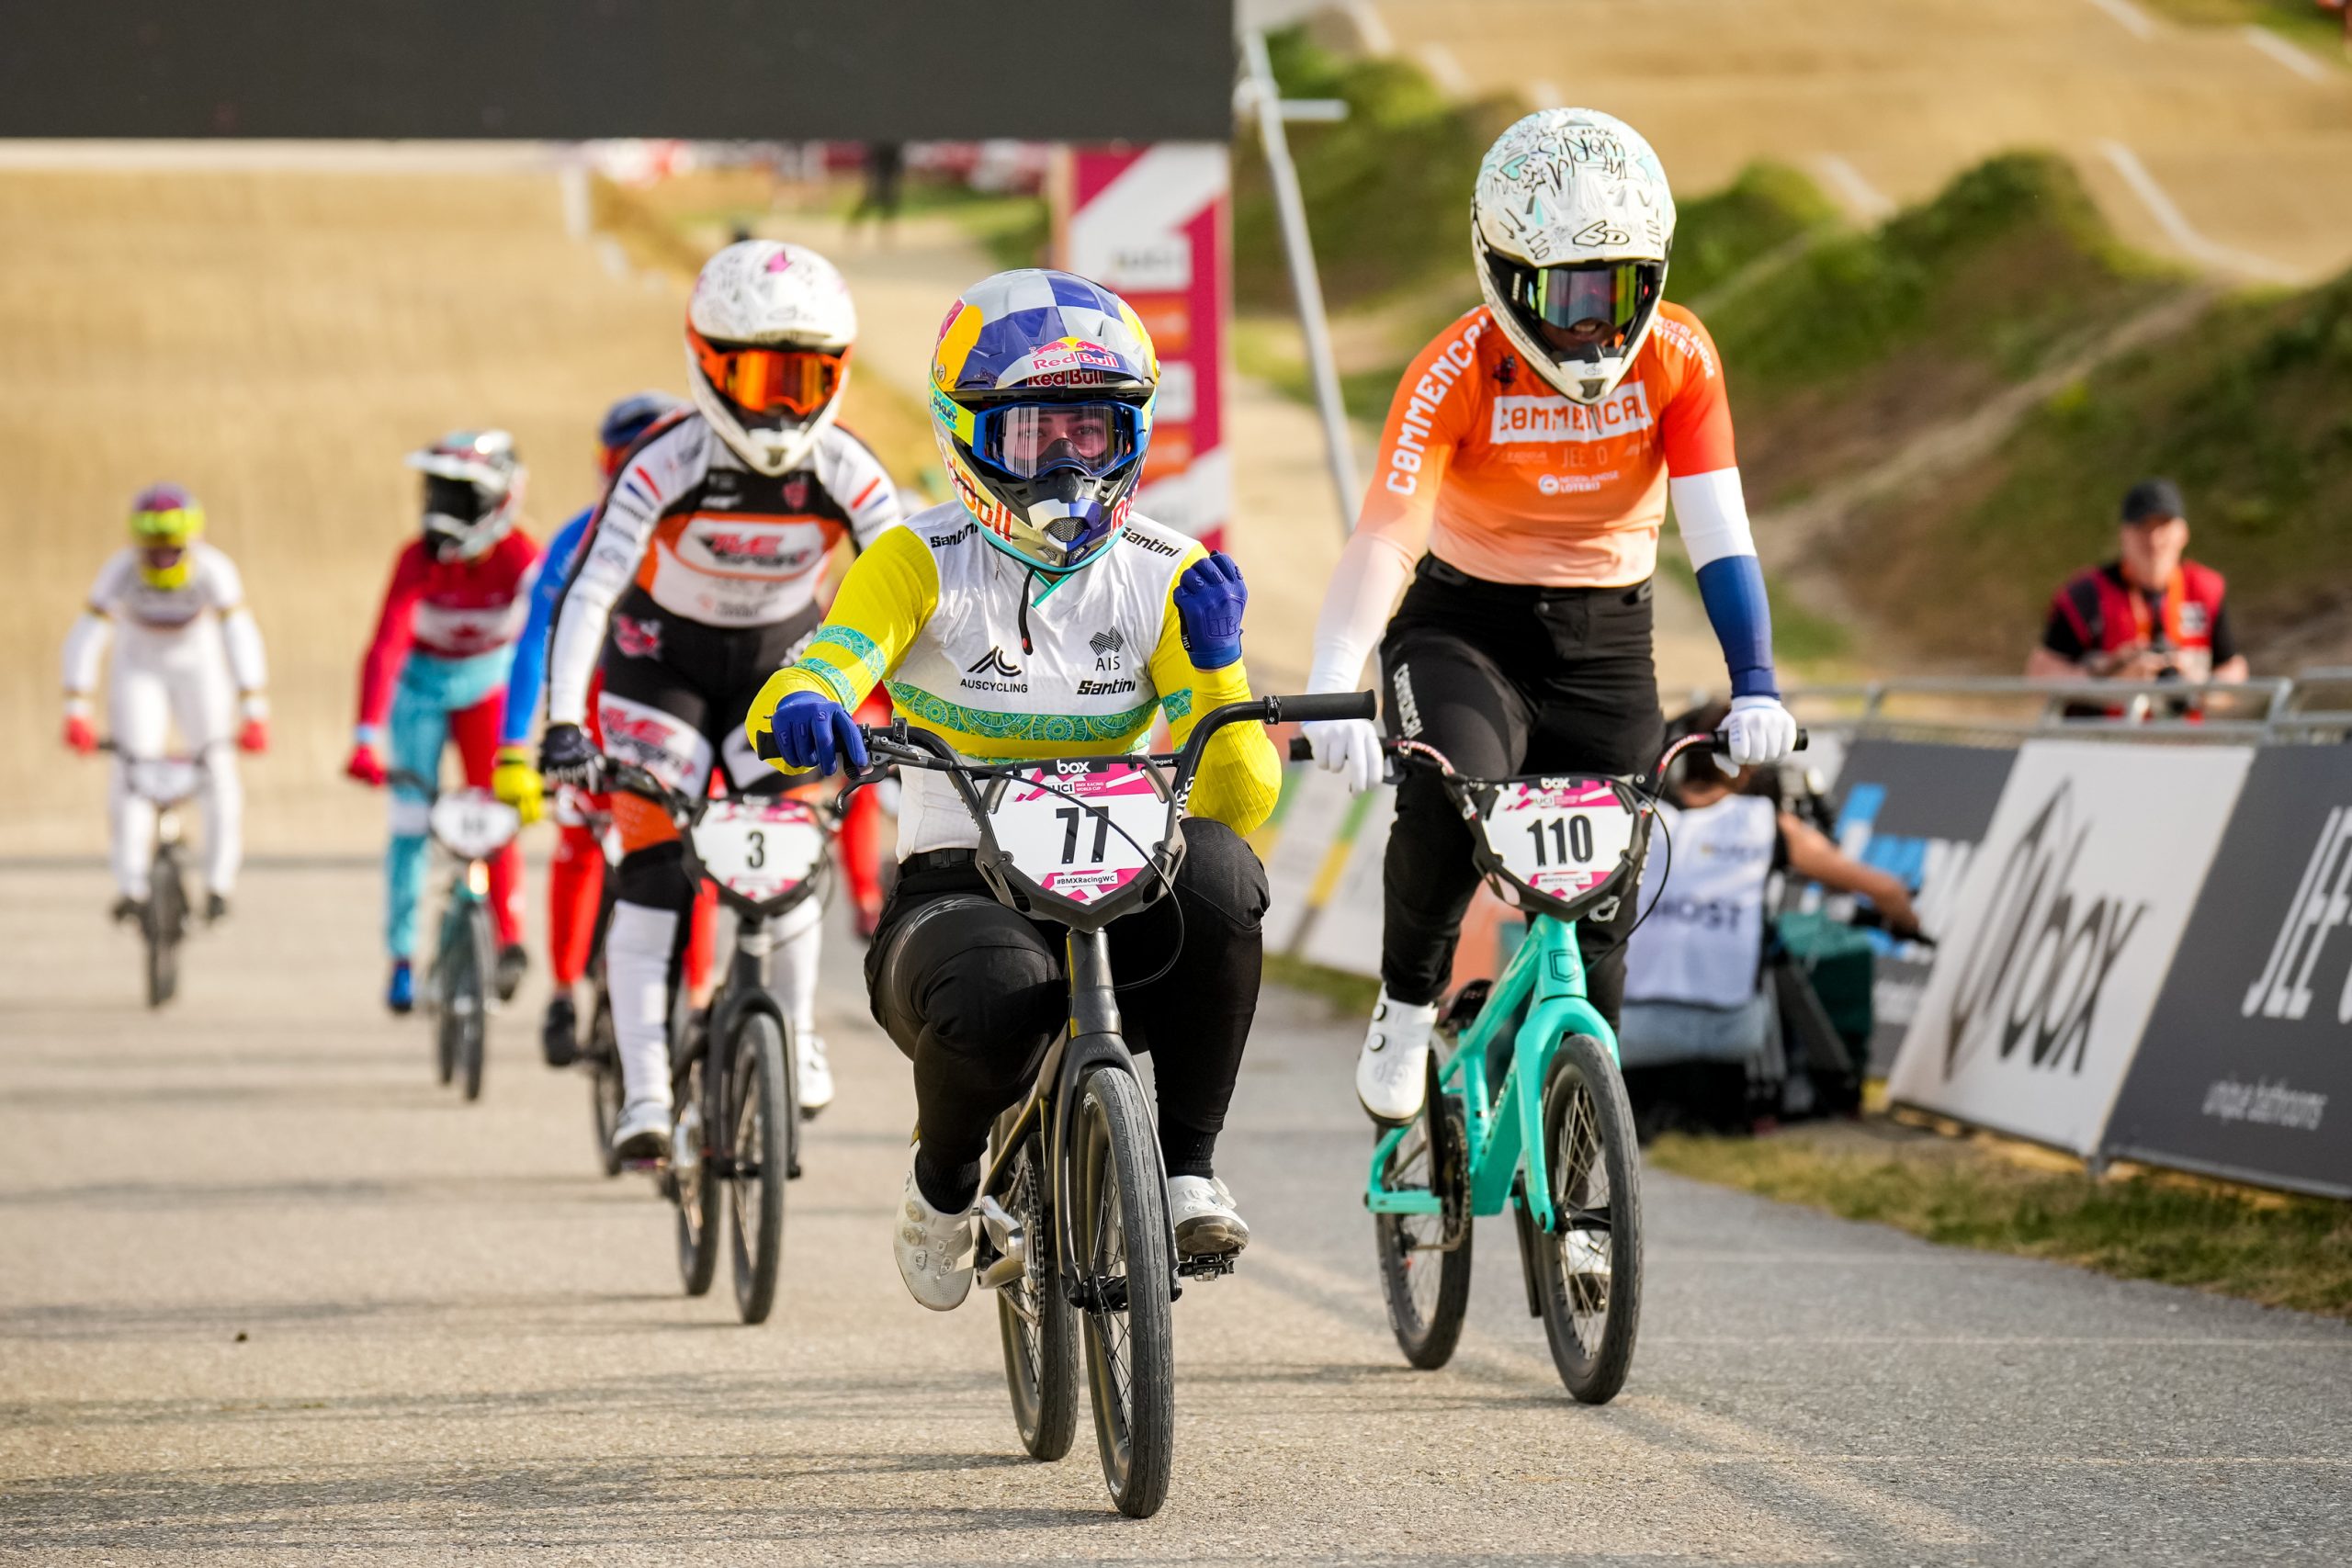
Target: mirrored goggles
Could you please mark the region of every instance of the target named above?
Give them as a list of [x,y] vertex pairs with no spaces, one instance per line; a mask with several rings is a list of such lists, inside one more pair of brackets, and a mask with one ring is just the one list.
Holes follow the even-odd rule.
[[1496,268],[1507,302],[1530,321],[1563,330],[1595,324],[1620,334],[1635,324],[1655,288],[1656,263],[1631,262],[1537,268],[1498,261]]
[[1057,468],[1074,468],[1091,477],[1101,478],[1128,461],[1139,448],[1139,419],[1131,405],[1106,400],[1081,402],[1023,402],[984,409],[975,412],[973,451],[986,463],[1017,479],[1031,479]]
[[690,331],[689,337],[699,369],[716,389],[731,403],[752,415],[786,415],[798,420],[807,420],[821,411],[841,387],[846,355],[818,351],[715,344]]

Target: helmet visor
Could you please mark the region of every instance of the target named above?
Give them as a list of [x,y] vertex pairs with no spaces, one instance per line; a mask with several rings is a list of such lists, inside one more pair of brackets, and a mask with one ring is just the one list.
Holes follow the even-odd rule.
[[1536,268],[1497,257],[1494,267],[1502,296],[1525,324],[1555,346],[1563,349],[1608,346],[1623,339],[1640,321],[1645,309],[1656,298],[1663,267],[1651,262],[1619,262]]
[[820,351],[717,344],[690,333],[698,367],[719,394],[749,415],[806,421],[820,412],[833,397],[841,385],[845,355]]
[[1102,478],[1129,460],[1137,449],[1136,412],[1129,406],[1111,401],[1067,402],[1046,401],[1012,404],[979,412],[976,419],[974,452],[986,463],[1014,478],[1027,479],[1058,468],[1074,468],[1091,478]]
[[493,509],[494,502],[472,480],[429,474],[424,479],[424,511],[429,522],[439,518],[458,526],[469,526],[479,522]]
[[194,537],[201,530],[202,512],[192,508],[172,508],[167,510],[146,510],[134,513],[131,518],[131,530],[135,537],[144,543],[179,545]]

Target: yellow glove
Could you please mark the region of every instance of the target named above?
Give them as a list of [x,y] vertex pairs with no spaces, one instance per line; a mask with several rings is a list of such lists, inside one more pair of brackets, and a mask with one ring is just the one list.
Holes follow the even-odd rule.
[[503,745],[496,753],[492,779],[492,792],[498,799],[516,808],[525,826],[536,823],[544,816],[544,783],[528,745]]

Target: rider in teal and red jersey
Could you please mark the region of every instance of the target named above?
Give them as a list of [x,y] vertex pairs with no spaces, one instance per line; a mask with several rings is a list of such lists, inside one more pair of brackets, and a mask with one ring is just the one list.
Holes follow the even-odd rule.
[[[385,784],[388,720],[390,767],[435,779],[444,745],[456,740],[469,784],[490,786],[508,673],[537,548],[517,527],[526,474],[506,431],[454,432],[407,460],[425,477],[421,536],[400,552],[361,670],[358,722],[345,773],[372,787]],[[396,1013],[413,1008],[416,912],[426,861],[426,797],[411,786],[393,786],[386,867],[386,943],[392,962],[386,1003]],[[500,947],[495,987],[502,999],[512,998],[526,964],[520,939],[516,849],[510,843],[490,861],[491,903]]]

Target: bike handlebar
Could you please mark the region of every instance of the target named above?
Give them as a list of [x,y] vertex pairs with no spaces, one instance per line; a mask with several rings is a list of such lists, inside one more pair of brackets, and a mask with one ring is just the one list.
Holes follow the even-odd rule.
[[[1720,755],[1727,751],[1729,743],[1719,734],[1702,734],[1687,737],[1669,747],[1660,759],[1655,771],[1661,782],[1667,766],[1683,750],[1703,749],[1713,754]],[[1288,748],[1288,759],[1294,762],[1313,761],[1312,743],[1304,736],[1293,737]],[[1793,750],[1805,750],[1809,744],[1809,732],[1800,728]],[[1411,755],[1399,752],[1397,743],[1385,740],[1382,744],[1384,750],[1392,756]],[[1371,718],[1371,713],[1350,713],[1338,716]]]

